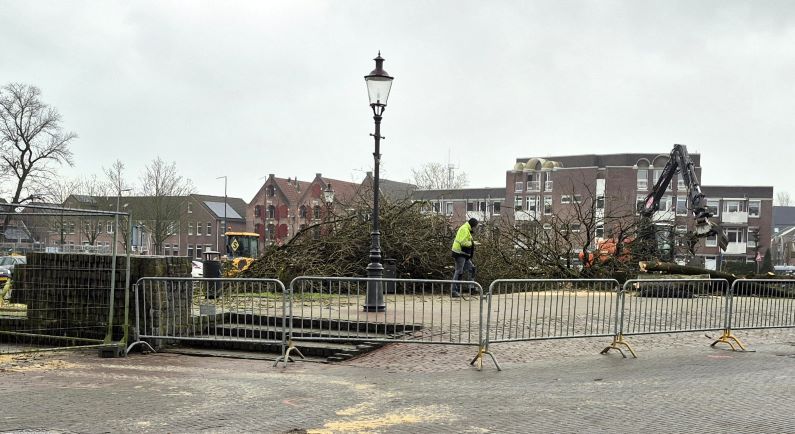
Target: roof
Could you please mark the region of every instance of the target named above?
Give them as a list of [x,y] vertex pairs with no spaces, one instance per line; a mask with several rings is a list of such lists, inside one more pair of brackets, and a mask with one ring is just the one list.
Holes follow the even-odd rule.
[[[406,199],[410,198],[413,192],[417,189],[416,185],[408,183],[389,180],[390,179],[379,178],[379,188],[382,195],[394,199]],[[373,179],[372,172],[367,172],[365,177],[359,187],[365,191],[372,191],[372,185]]]
[[89,204],[95,204],[96,202],[95,198],[93,196],[77,194],[75,194],[71,196],[73,197],[79,202]]
[[[331,184],[334,194],[335,202],[347,203],[351,202],[355,197],[359,184],[347,181],[338,180],[325,177],[321,177],[321,182],[325,185]],[[322,198],[322,191],[321,196]]]
[[[246,214],[247,203],[242,198],[232,197],[227,197],[226,200],[223,196],[219,196],[196,194],[192,194],[191,196],[201,202],[217,202],[221,203],[220,213],[219,217],[223,218],[223,203],[226,202],[238,215],[242,216]],[[227,211],[227,217],[232,214]]]
[[302,195],[302,191],[308,187],[312,182],[301,181],[296,178],[294,179],[288,179],[273,177],[273,181],[277,187],[285,196],[289,204],[297,204]]
[[773,206],[773,227],[789,226],[795,226],[795,206]]
[[243,220],[243,218],[229,203],[209,201],[203,201],[204,205],[218,218],[235,219]]
[[702,185],[701,188],[706,197],[711,199],[726,198],[764,198],[773,199],[773,186],[710,186]]
[[[19,240],[22,241],[31,241],[29,232],[23,223],[23,227],[14,226],[10,226],[4,230],[4,235],[6,240],[13,241]],[[16,224],[20,224],[20,222]]]
[[[641,159],[645,159],[651,162],[658,156],[669,157],[671,149],[658,153],[634,153],[612,154],[592,154],[557,156],[551,156],[539,157],[545,160],[559,161],[564,168],[583,167],[633,166]],[[689,153],[690,158],[697,167],[700,165],[700,154],[696,153]],[[528,157],[526,158],[517,158],[516,162],[524,163],[534,157]]]
[[500,199],[504,199],[506,190],[503,186],[502,188],[481,188],[459,189],[433,190],[416,190],[412,195],[413,200],[426,200],[457,199],[469,200],[472,199],[490,199],[495,200]]

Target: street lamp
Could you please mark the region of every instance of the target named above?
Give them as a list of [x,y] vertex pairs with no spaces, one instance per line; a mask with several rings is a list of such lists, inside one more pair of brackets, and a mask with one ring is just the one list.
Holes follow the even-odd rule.
[[[380,145],[380,139],[385,138],[380,135],[380,127],[382,116],[386,106],[393,79],[383,68],[384,59],[380,56],[380,50],[375,60],[375,69],[365,76],[370,104],[374,116],[375,130],[373,134],[375,145],[374,157],[373,202],[373,213],[371,239],[371,247],[369,257],[370,262],[367,267],[368,278],[383,278],[383,270],[380,243],[379,208],[379,197],[380,189],[379,185]],[[363,307],[365,311],[384,311],[386,308],[383,297],[382,282],[374,281],[368,281],[367,296]]]
[[[226,250],[227,241],[226,237],[227,227],[227,176],[226,175],[215,178],[218,179],[224,178],[224,214],[223,225],[224,239],[223,237],[225,249]],[[217,237],[216,240],[216,250],[220,252],[220,247],[218,244],[218,232],[220,232],[220,228],[216,230]]]

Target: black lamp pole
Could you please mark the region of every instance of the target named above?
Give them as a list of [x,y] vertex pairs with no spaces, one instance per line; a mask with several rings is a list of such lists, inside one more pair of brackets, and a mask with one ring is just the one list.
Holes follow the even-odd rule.
[[[367,267],[367,274],[368,278],[378,279],[383,278],[383,269],[380,242],[379,207],[379,198],[380,188],[379,184],[380,148],[380,139],[385,138],[380,135],[380,127],[382,116],[386,106],[393,78],[383,68],[384,59],[380,56],[380,50],[378,56],[374,59],[376,68],[365,77],[370,103],[374,116],[375,130],[373,134],[375,144],[374,159],[373,200],[373,208],[371,242],[369,257],[370,262]],[[381,281],[369,281],[367,287],[367,294],[363,310],[370,312],[380,312],[386,309],[383,296],[383,286]]]

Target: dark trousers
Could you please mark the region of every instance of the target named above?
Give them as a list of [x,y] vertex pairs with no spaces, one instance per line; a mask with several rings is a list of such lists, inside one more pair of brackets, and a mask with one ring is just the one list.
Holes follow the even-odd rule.
[[[463,280],[464,274],[465,272],[469,273],[469,280],[475,280],[476,274],[476,270],[475,266],[469,257],[464,255],[454,255],[455,265],[455,269],[454,274],[452,280]],[[460,284],[453,284],[452,290],[457,292],[460,291]]]

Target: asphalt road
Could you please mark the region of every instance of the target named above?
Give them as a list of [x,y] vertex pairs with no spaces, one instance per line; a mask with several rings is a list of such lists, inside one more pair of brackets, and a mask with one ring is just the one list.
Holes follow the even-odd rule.
[[[502,373],[487,366],[480,372],[467,366],[472,348],[395,345],[341,365],[298,363],[274,369],[269,361],[165,354],[136,354],[124,359],[98,359],[94,353],[70,353],[0,358],[0,431],[101,432],[452,432],[795,432],[795,331],[766,332],[764,342],[750,342],[756,352],[740,353],[710,348],[703,334],[697,345],[655,347],[650,340],[640,342],[639,359],[623,359],[617,354],[603,356],[592,350],[604,345],[603,340],[521,343],[492,349],[504,356]],[[583,352],[537,351],[557,347],[585,348]],[[534,357],[509,356],[524,351]]]

